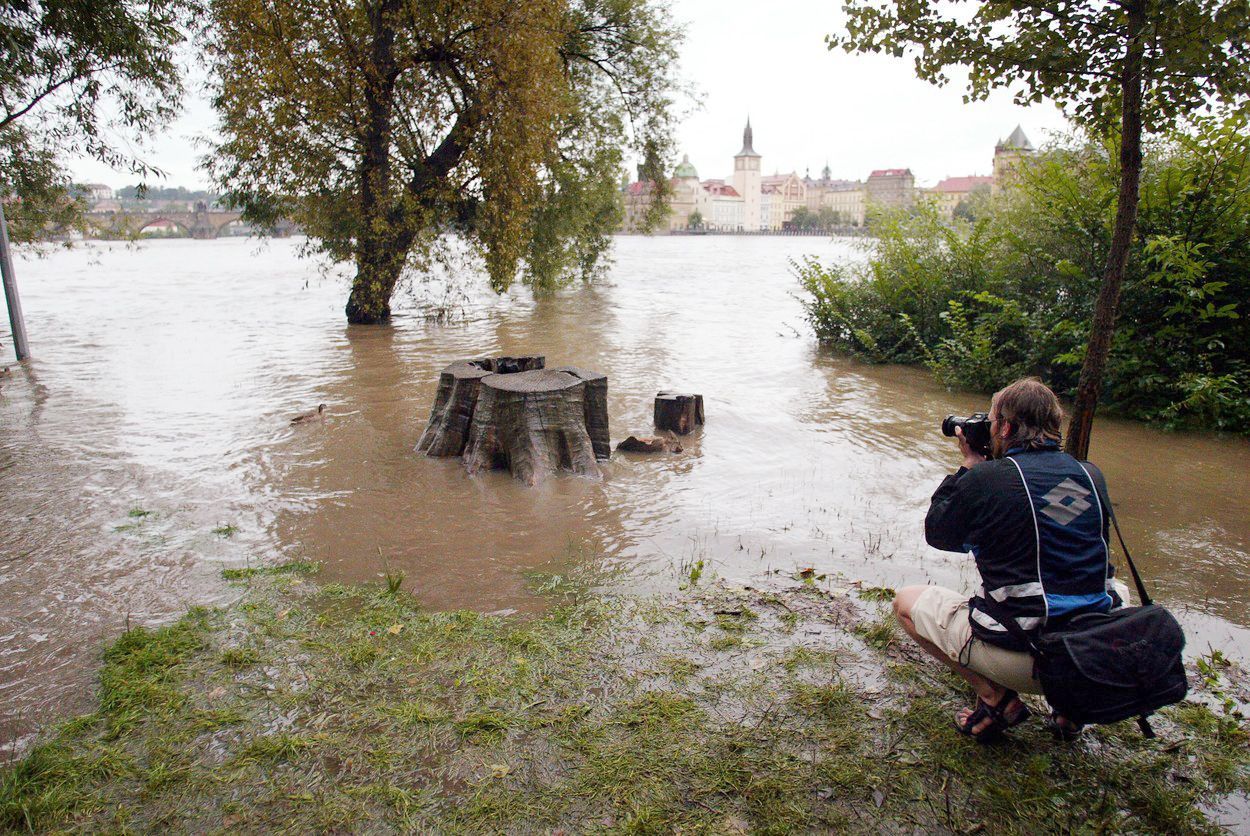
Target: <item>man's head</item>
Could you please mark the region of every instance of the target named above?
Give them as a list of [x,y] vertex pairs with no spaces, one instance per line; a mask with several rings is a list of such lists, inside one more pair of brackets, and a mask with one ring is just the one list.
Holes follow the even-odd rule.
[[993,456],[999,457],[1008,450],[1016,447],[1037,448],[1049,441],[1059,442],[1061,435],[1063,411],[1056,395],[1036,377],[1018,379],[993,395],[990,412]]

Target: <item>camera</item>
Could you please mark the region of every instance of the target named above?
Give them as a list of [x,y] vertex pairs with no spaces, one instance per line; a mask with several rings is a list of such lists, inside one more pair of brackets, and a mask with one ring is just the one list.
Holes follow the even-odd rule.
[[991,422],[987,413],[973,413],[967,417],[947,416],[943,421],[941,427],[942,434],[953,438],[956,434],[956,428],[961,428],[963,437],[971,449],[987,458],[992,458],[991,445]]

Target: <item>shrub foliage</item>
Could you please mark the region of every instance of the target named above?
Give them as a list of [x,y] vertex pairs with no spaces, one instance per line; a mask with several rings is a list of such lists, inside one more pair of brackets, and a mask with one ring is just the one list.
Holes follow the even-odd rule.
[[[1018,170],[1015,186],[992,200],[979,201],[974,211],[949,221],[927,204],[909,213],[879,213],[873,220],[875,237],[865,263],[829,265],[810,259],[796,265],[809,320],[821,341],[872,362],[926,364],[945,384],[990,392],[1023,374],[1038,374],[1062,394],[1074,393],[1115,213],[1116,149],[1108,143],[1070,139],[1055,144]],[[1118,327],[1107,371],[1103,408],[1121,415],[1181,427],[1218,429],[1250,434],[1250,328],[1246,319],[1250,296],[1250,137],[1245,119],[1207,120],[1152,145],[1145,158],[1139,228],[1125,281]]]

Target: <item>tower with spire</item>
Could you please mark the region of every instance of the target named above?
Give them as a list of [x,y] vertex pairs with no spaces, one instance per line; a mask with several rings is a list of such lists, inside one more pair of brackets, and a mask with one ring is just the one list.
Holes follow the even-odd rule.
[[1021,160],[1033,155],[1036,150],[1024,133],[1021,126],[1017,125],[1015,129],[1007,138],[996,143],[994,152],[992,194],[997,195],[1010,185],[1013,170]]
[[743,133],[743,147],[734,158],[733,187],[743,199],[743,231],[756,231],[760,228],[761,216],[761,156],[753,149],[753,134],[749,116]]

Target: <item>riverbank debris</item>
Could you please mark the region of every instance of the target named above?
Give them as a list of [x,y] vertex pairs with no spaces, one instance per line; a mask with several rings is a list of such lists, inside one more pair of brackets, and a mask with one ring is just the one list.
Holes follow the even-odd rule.
[[683,451],[682,445],[676,440],[663,437],[639,437],[631,435],[617,445],[617,450],[623,452],[650,453],[668,452],[673,453],[679,453]]

